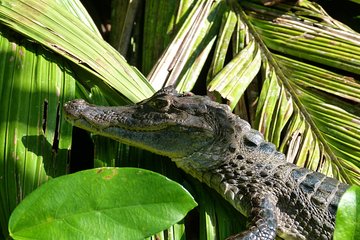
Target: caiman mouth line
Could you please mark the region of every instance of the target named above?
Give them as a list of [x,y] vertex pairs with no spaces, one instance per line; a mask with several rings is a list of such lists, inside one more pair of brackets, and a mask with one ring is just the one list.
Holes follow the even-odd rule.
[[141,127],[133,126],[132,127],[124,124],[118,123],[120,124],[114,125],[103,126],[99,125],[95,125],[92,120],[87,120],[86,117],[82,116],[83,118],[74,119],[68,118],[70,117],[65,116],[66,120],[70,122],[73,125],[82,128],[86,127],[93,132],[95,128],[97,132],[102,132],[113,129],[122,129],[127,131],[136,132],[154,132],[163,130],[170,127],[175,127],[175,125],[167,125],[163,124],[154,126],[145,126]]
[[[169,122],[157,124],[154,121],[149,124],[145,124],[139,123],[139,120],[128,117],[130,116],[124,117],[115,116],[119,119],[112,120],[117,123],[112,122],[111,118],[104,118],[98,116],[106,116],[108,113],[104,111],[98,110],[99,112],[95,115],[91,112],[95,110],[94,105],[88,103],[81,99],[76,99],[64,104],[64,115],[65,119],[74,125],[81,128],[86,126],[88,130],[93,130],[95,129],[99,132],[112,128],[120,128],[124,130],[132,131],[137,132],[149,132],[160,131],[170,127],[176,127],[176,123]],[[128,119],[133,119],[128,122],[130,123],[124,123]],[[123,114],[126,116],[126,113]]]

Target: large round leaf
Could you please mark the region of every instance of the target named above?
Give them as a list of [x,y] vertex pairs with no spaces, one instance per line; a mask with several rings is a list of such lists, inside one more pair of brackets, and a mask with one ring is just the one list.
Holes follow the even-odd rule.
[[178,184],[156,173],[141,169],[133,168],[98,168],[60,177],[49,181],[30,194],[12,213],[9,223],[9,229],[11,236],[16,239],[142,239],[158,232],[181,220],[189,210],[197,205],[189,193]]
[[339,203],[338,209],[336,217],[336,226],[334,234],[334,240],[351,239],[360,239],[360,186],[354,185],[348,189],[342,197]]

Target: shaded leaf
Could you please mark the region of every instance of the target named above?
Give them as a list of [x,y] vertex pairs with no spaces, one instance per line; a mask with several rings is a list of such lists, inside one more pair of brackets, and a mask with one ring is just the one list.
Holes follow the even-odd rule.
[[142,40],[143,44],[141,53],[142,55],[142,60],[141,69],[144,74],[147,75],[169,43],[178,31],[194,5],[196,1],[192,0],[184,0],[180,1],[176,0],[152,0],[145,2],[145,7],[144,26],[142,30],[143,36]]

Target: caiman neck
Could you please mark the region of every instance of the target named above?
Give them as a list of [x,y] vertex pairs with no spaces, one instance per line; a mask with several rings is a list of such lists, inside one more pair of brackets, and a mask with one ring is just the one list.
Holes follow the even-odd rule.
[[[176,163],[178,167],[193,175],[198,175],[199,172],[209,171],[209,170],[218,168],[221,165],[227,163],[233,159],[235,159],[241,146],[240,145],[242,134],[250,129],[250,125],[236,116],[231,121],[233,125],[224,126],[220,126],[216,131],[215,137],[211,144],[206,145],[190,154],[186,156],[177,158],[171,158]],[[192,174],[192,172],[196,173],[197,174]]]

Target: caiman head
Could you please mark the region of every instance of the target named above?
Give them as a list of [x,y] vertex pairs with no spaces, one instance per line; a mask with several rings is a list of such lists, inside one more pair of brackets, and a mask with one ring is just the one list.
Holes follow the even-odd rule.
[[92,105],[82,100],[74,100],[69,102],[64,105],[64,111],[66,119],[76,126],[97,134],[103,135],[112,138],[121,142],[167,156],[173,159],[180,159],[196,153],[202,153],[207,154],[222,142],[227,141],[228,135],[234,132],[232,121],[232,115],[228,106],[211,101],[208,97],[195,95],[188,93],[180,94],[172,87],[167,87],[157,92],[150,98],[133,105],[114,107],[104,107]]

